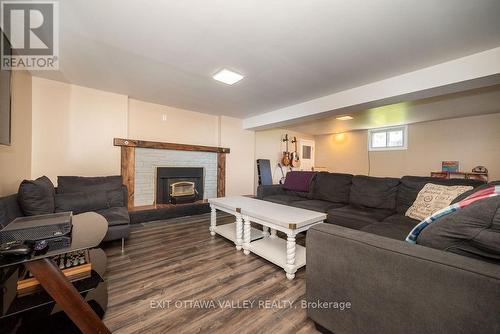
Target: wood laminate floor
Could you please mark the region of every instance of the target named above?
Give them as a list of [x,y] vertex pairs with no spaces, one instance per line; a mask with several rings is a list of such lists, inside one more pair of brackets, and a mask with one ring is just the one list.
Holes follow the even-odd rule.
[[[282,269],[253,254],[245,256],[242,251],[236,251],[234,244],[219,236],[211,237],[209,233],[209,214],[179,218],[159,222],[147,223],[134,226],[125,247],[125,253],[121,254],[119,242],[105,244],[104,248],[108,256],[108,269],[107,273],[109,297],[108,308],[104,320],[109,329],[114,333],[317,333],[311,320],[307,318],[305,309],[301,308],[300,303],[305,297],[305,268],[299,269],[294,281],[288,281]],[[233,222],[235,217],[218,213],[218,224]],[[304,245],[303,237],[296,242]]]

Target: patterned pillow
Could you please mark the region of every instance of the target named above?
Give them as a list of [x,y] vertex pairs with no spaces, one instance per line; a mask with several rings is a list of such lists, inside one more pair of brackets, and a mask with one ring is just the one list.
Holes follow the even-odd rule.
[[405,215],[416,220],[423,220],[440,210],[449,206],[456,197],[474,188],[470,186],[447,186],[429,183],[428,183],[419,192],[416,199],[411,207],[407,210]]

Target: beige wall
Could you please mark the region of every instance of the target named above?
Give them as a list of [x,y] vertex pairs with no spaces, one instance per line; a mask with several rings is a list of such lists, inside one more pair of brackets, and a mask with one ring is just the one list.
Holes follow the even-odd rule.
[[33,178],[46,174],[55,183],[58,175],[100,176],[105,175],[120,174],[120,150],[113,145],[113,137],[126,137],[127,131],[127,96],[96,90],[74,85],[33,77],[33,135],[32,168],[31,174]]
[[178,143],[187,144],[214,146],[218,145],[218,116],[210,115],[156,104],[130,99],[128,110],[129,123],[128,138],[135,139]]
[[[285,134],[288,134],[289,139],[291,139],[295,136],[299,142],[302,139],[314,139],[314,137],[310,135],[285,129],[273,129],[269,130],[256,131],[255,135],[255,159],[269,159],[270,161],[273,178],[274,183],[278,183],[282,176],[281,172],[277,164],[281,161],[282,152],[285,151],[285,144],[281,141]],[[289,150],[293,150],[295,148],[289,142]],[[256,175],[255,181],[257,184],[258,180]]]
[[242,120],[234,118],[222,116],[220,119],[220,146],[231,148],[231,153],[226,156],[226,195],[254,194],[255,142],[255,132],[242,129]]
[[227,168],[226,187],[228,195],[245,194],[253,194],[254,174],[254,132],[242,129],[242,120],[206,114],[130,99],[126,96],[34,77],[33,82],[33,140],[31,178],[46,175],[56,183],[57,175],[72,175],[91,176],[120,174],[120,148],[113,146],[113,138],[117,137],[156,141],[229,147],[232,151],[227,157]]
[[28,72],[22,71],[13,71],[12,81],[11,120],[11,146],[0,145],[0,196],[2,196],[17,192],[19,185],[22,180],[31,176],[31,139],[32,115],[31,106],[32,84],[32,77]]
[[[430,122],[420,123],[409,125],[409,146],[407,150],[395,151],[370,151],[371,171],[370,175],[379,176],[429,175],[430,171],[440,171],[442,160],[459,160],[461,170],[468,171],[478,165],[486,166],[490,173],[490,180],[500,180],[500,114],[486,115]],[[367,131],[356,131],[343,134],[316,136],[316,163],[328,167],[330,171],[364,174],[368,173]]]

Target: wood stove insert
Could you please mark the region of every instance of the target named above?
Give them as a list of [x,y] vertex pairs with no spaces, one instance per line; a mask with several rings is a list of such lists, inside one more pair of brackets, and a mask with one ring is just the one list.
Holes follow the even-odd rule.
[[202,168],[184,167],[157,167],[156,190],[156,204],[170,204],[191,203],[203,199],[203,181],[204,169]]

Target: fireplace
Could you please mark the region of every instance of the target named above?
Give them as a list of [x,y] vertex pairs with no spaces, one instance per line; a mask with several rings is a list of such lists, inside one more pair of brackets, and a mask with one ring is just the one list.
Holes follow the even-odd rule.
[[182,167],[157,167],[156,174],[156,204],[175,204],[196,202],[203,199],[203,182],[204,168]]

